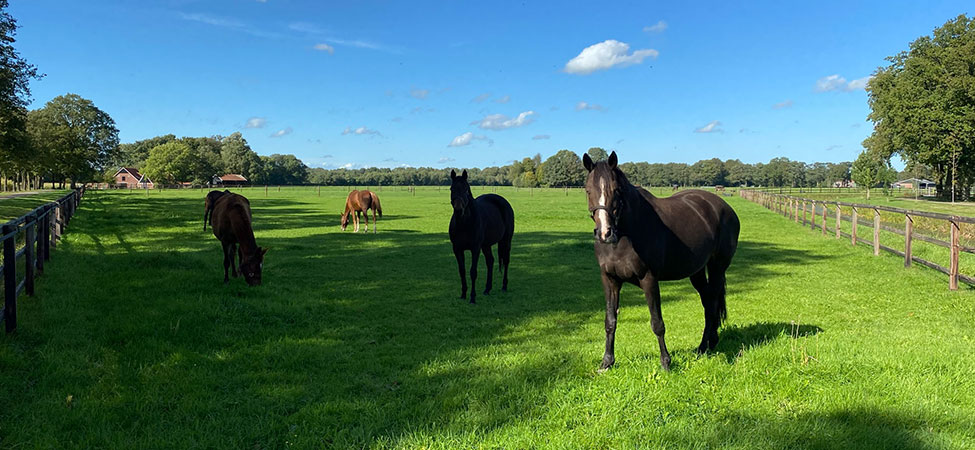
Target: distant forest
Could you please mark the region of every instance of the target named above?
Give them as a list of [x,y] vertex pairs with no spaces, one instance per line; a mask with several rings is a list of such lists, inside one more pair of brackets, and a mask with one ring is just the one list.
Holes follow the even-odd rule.
[[[177,138],[172,134],[120,145],[118,157],[106,172],[106,181],[119,166],[137,167],[157,183],[191,182],[206,185],[214,174],[235,173],[243,175],[253,184],[262,185],[448,185],[450,168],[419,167],[336,169],[310,168],[292,154],[257,155],[238,132],[226,137]],[[723,161],[716,158],[699,161],[693,164],[677,163],[626,162],[619,165],[633,183],[648,186],[707,186],[711,185],[797,187],[828,186],[849,181],[851,176],[851,162],[830,163],[826,162],[806,163],[782,157],[764,163],[748,164],[736,159]],[[481,168],[467,168],[471,184],[479,185],[508,185],[522,187],[547,187],[582,186],[586,174],[579,154],[568,150],[560,150],[546,159],[539,154],[506,165]],[[606,159],[607,151],[597,147],[586,151],[596,160]]]

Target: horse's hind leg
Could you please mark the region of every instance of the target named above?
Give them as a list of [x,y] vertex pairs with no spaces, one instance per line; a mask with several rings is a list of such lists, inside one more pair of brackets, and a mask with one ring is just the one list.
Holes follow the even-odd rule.
[[232,264],[232,256],[233,252],[232,245],[228,244],[223,244],[224,261],[225,275],[224,284],[229,283],[229,269]]
[[506,239],[502,239],[498,245],[498,250],[499,266],[503,270],[502,291],[506,293],[508,284],[508,272],[510,261],[511,243],[510,238]]
[[376,210],[375,208],[372,210],[373,214],[373,229],[375,235],[377,232],[377,227],[378,229],[376,214]]
[[699,353],[704,353],[714,348],[717,342],[717,311],[715,307],[714,296],[706,275],[706,269],[701,267],[701,270],[690,277],[691,283],[700,295],[705,314],[705,325],[701,342],[696,351]]
[[486,296],[489,294],[492,288],[493,280],[493,273],[494,257],[490,245],[487,245],[481,248],[484,255],[487,269],[487,276],[485,288],[483,292]]

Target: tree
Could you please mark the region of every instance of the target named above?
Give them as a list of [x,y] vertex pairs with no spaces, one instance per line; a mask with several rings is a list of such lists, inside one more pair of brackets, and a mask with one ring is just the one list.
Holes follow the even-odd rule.
[[724,183],[725,173],[724,164],[718,157],[706,160],[701,160],[691,166],[691,176],[694,184],[712,186]]
[[30,99],[29,83],[31,79],[38,79],[42,77],[34,66],[21,57],[14,47],[17,24],[15,19],[7,12],[8,0],[0,0],[0,169],[5,175],[14,172],[37,175],[42,156],[31,151],[27,126],[28,114],[26,109]]
[[221,155],[223,163],[223,168],[229,173],[240,174],[250,180],[259,179],[262,174],[263,165],[261,160],[257,154],[250,148],[246,141],[238,131],[224,138],[221,143]]
[[852,164],[851,174],[854,182],[867,189],[867,199],[870,199],[870,189],[881,185],[886,187],[892,182],[896,172],[890,166],[890,162],[877,152],[864,150]]
[[143,166],[148,158],[150,150],[155,147],[176,140],[175,135],[171,134],[164,135],[138,141],[131,143],[124,143],[119,146],[119,152],[113,160],[111,165],[115,168],[120,167],[132,167],[139,168]]
[[827,181],[830,186],[838,182],[842,183],[851,180],[850,176],[851,162],[842,162],[835,164],[829,164],[827,172]]
[[887,58],[891,65],[878,69],[867,85],[868,101],[871,111],[868,117],[874,124],[873,134],[864,141],[864,147],[887,157],[894,153],[900,154],[907,162],[924,164],[932,168],[938,185],[938,195],[948,198],[947,184],[958,188],[950,190],[966,196],[975,178],[975,70],[975,20],[961,15],[934,30],[932,36],[923,36],[910,43],[908,50]]
[[599,147],[591,147],[587,152],[593,160],[594,162],[607,160],[609,155],[605,150]]
[[95,106],[91,101],[74,94],[67,94],[52,99],[43,108],[29,112],[28,126],[34,145],[49,156],[52,163],[52,175],[59,180],[70,179],[73,188],[76,182],[92,181],[117,155],[119,145],[118,132],[113,119],[106,113]]
[[[308,177],[308,169],[306,165],[293,155],[289,154],[285,155],[278,154],[274,154],[265,158],[265,168],[267,175],[266,184],[287,185],[301,184],[305,183]],[[388,180],[385,184],[389,184]]]
[[174,141],[150,149],[149,157],[142,171],[151,180],[158,185],[167,184],[173,184],[186,180],[192,174],[194,162],[192,149],[184,142]]
[[585,179],[586,172],[579,156],[568,150],[563,149],[547,159],[543,165],[543,177],[544,183],[552,187],[559,186],[581,186]]

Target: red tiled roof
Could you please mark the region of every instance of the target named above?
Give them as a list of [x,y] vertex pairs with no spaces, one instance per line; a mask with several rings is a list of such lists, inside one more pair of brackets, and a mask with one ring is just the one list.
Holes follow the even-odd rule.
[[225,182],[228,181],[241,181],[245,182],[248,181],[245,177],[239,174],[226,174],[219,177],[220,180]]
[[138,169],[129,167],[121,167],[116,173],[116,177],[120,173],[124,171],[129,173],[135,180],[135,181],[140,182],[144,181],[151,184],[152,182],[147,178],[144,179],[144,176]]

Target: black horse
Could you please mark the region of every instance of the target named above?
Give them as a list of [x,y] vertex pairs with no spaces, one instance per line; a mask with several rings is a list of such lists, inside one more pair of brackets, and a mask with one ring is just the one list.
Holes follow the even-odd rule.
[[658,198],[642,188],[633,186],[617,166],[617,156],[614,151],[605,162],[594,162],[587,153],[582,161],[589,174],[586,182],[589,210],[595,225],[595,254],[599,263],[606,301],[605,331],[606,335],[605,353],[600,367],[603,371],[614,365],[614,341],[621,285],[626,281],[643,288],[650,312],[652,329],[658,339],[662,368],[669,371],[671,359],[664,341],[665,326],[661,315],[659,281],[677,280],[689,277],[695,289],[699,292],[705,312],[705,326],[698,352],[703,353],[713,349],[718,341],[718,328],[726,317],[725,274],[736,250],[740,227],[739,219],[733,209],[723,200],[714,194],[699,190],[686,190],[665,198]]
[[453,212],[449,226],[449,235],[458,266],[462,289],[460,299],[466,298],[467,286],[465,271],[465,258],[464,251],[468,250],[472,253],[470,303],[475,303],[475,285],[479,252],[483,252],[487,268],[487,278],[484,294],[489,294],[492,288],[494,259],[491,248],[494,243],[498,245],[499,268],[503,269],[502,291],[507,291],[511,244],[514,227],[514,215],[510,204],[501,196],[494,194],[484,194],[475,199],[472,195],[466,169],[459,177],[452,169],[451,174],[451,201]]

